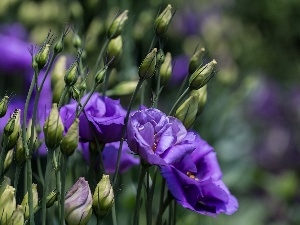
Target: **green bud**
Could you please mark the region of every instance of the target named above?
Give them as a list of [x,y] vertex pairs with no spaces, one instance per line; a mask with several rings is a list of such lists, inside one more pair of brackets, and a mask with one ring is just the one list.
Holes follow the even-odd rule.
[[110,65],[110,66],[115,64],[120,58],[122,53],[123,47],[122,36],[120,35],[115,38],[111,39],[110,40],[108,44],[107,51],[107,61],[112,63]]
[[167,30],[169,26],[170,22],[172,18],[172,10],[171,12],[172,7],[169,3],[166,8],[163,11],[156,19],[154,23],[154,27],[156,35],[159,36],[164,34]]
[[80,37],[76,32],[73,37],[73,46],[77,49],[81,48],[82,44],[82,42]]
[[63,134],[64,128],[56,103],[53,104],[50,114],[49,115],[49,116],[45,122],[43,129],[44,133],[45,141],[46,145],[48,148],[48,150],[53,150],[57,147],[58,147],[62,138]]
[[203,110],[207,100],[207,85],[204,85],[203,87],[197,90],[193,90],[191,93],[191,95],[195,95],[197,97],[198,101],[198,109],[197,116],[202,113]]
[[61,51],[62,53],[62,51],[64,47],[64,42],[62,38],[60,38],[54,45],[54,52],[55,54],[59,54]]
[[156,56],[157,50],[155,47],[145,58],[142,62],[139,68],[139,71],[138,71],[140,79],[147,79],[151,77],[155,74],[156,66]]
[[125,22],[127,21],[128,17],[128,10],[125,10],[125,11],[116,17],[110,26],[108,30],[108,38],[110,39],[115,38],[121,34],[124,28]]
[[20,135],[17,142],[15,149],[15,159],[18,166],[23,165],[23,164],[25,161],[25,151],[24,149],[21,135]]
[[60,144],[60,148],[63,154],[69,156],[73,154],[76,149],[78,145],[79,139],[79,119],[77,118],[73,123],[68,130],[66,134],[63,138]]
[[5,116],[7,111],[9,98],[8,96],[4,96],[2,100],[0,102],[0,118],[4,117]]
[[162,65],[164,63],[165,59],[165,55],[163,51],[164,50],[159,49],[157,53],[157,64]]
[[15,188],[9,185],[7,185],[4,190],[0,197],[0,224],[9,224],[10,221],[14,210],[16,209]]
[[[28,196],[28,192],[27,192],[24,197],[21,204],[24,208],[24,216],[26,220],[29,218],[29,209]],[[33,208],[35,209],[38,205],[38,197],[37,186],[36,184],[32,184],[33,201]]]
[[214,68],[217,63],[214,59],[203,67],[197,69],[191,76],[189,80],[189,87],[192,89],[196,90],[202,87],[207,84],[207,82],[211,79],[214,74],[213,73]]
[[75,84],[78,78],[78,63],[76,62],[74,62],[67,71],[64,77],[65,84],[68,86],[71,86]]
[[[30,119],[27,126],[26,133],[27,143],[29,143],[31,138],[32,121],[32,119]],[[33,138],[32,136],[33,142],[33,149],[37,149],[38,145],[38,135],[36,127],[34,125]]]
[[47,196],[46,199],[46,207],[49,208],[57,201],[57,196],[58,194],[56,190],[51,191]]
[[54,103],[58,103],[63,92],[65,85],[64,81],[63,83],[65,72],[66,74],[66,68],[67,60],[66,56],[60,56],[56,62],[53,69],[51,76],[52,97],[52,102]]
[[106,94],[109,96],[122,96],[132,94],[136,88],[138,81],[124,81],[117,84],[117,85],[113,87],[113,89],[108,90]]
[[3,173],[4,175],[8,170],[10,165],[11,165],[13,157],[14,152],[12,148],[11,150],[8,151],[6,155],[4,163],[4,167],[2,168],[4,168]]
[[72,86],[71,91],[71,96],[75,101],[79,102],[80,98],[81,98],[81,94],[80,90],[77,90],[79,89],[75,86]]
[[21,127],[20,122],[20,114],[21,110],[20,109],[16,109],[10,118],[4,129],[4,134],[7,139],[7,142],[6,149],[11,149],[16,145],[20,132]]
[[172,74],[172,58],[170,53],[168,51],[165,57],[165,59],[163,63],[160,68],[160,81],[162,85],[166,85],[170,79]]
[[4,178],[0,186],[0,199],[1,197],[1,196],[5,190],[7,186],[9,186],[11,183],[11,181],[9,177],[4,176]]
[[98,184],[97,185],[93,195],[93,204],[94,212],[98,215],[96,216],[102,217],[106,215],[111,209],[114,203],[114,194],[113,189],[110,182],[109,175],[105,175],[105,173],[102,177],[102,178]]
[[[35,54],[34,60],[37,65],[37,69],[41,70],[47,63],[49,57],[50,51],[50,47],[51,45],[47,43],[48,44],[44,44],[36,55]],[[36,68],[35,66],[34,68]]]
[[23,225],[25,221],[24,214],[24,207],[21,205],[17,205],[16,209],[14,210],[10,221],[8,225]]
[[193,73],[202,65],[203,61],[203,57],[205,53],[205,48],[201,48],[201,49],[196,51],[192,57],[190,58],[189,67],[189,74],[192,74]]
[[198,98],[195,96],[191,96],[176,110],[175,117],[178,119],[183,123],[187,130],[188,129],[193,125],[193,124],[196,118],[198,107]]
[[104,67],[104,68],[98,71],[95,76],[95,83],[98,85],[102,83],[103,83],[107,69],[107,67]]

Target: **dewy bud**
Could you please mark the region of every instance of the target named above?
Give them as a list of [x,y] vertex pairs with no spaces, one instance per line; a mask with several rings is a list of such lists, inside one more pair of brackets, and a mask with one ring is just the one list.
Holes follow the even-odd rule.
[[46,199],[46,207],[49,208],[57,201],[57,194],[58,194],[56,190],[51,191],[47,196]]
[[36,55],[35,54],[34,61],[35,61],[37,65],[39,70],[41,70],[47,63],[49,57],[50,51],[50,47],[51,45],[47,43],[48,44],[44,44]]
[[110,39],[114,38],[118,36],[122,33],[126,20],[127,22],[128,16],[128,10],[125,10],[125,11],[116,17],[110,26],[108,30],[108,38]]
[[73,154],[78,145],[79,139],[79,119],[77,118],[73,123],[68,130],[66,134],[63,138],[60,144],[60,148],[64,155],[65,155],[69,156]]
[[189,87],[192,89],[196,90],[202,87],[207,84],[207,82],[211,79],[214,74],[213,73],[214,68],[217,63],[215,60],[213,60],[204,66],[196,70],[191,76],[189,80]]
[[172,58],[170,53],[168,51],[165,56],[165,59],[163,64],[161,65],[160,70],[160,81],[162,85],[166,85],[170,79],[172,74]]
[[122,36],[120,35],[115,38],[111,39],[110,40],[108,44],[107,51],[107,61],[113,63],[113,64],[119,60],[122,54],[123,46]]
[[15,190],[16,189],[9,185],[7,185],[4,190],[0,197],[0,223],[1,225],[8,224],[11,219],[13,212],[16,208]]
[[23,225],[25,221],[24,216],[24,207],[22,205],[18,205],[14,211],[12,215],[11,219],[8,225]]
[[10,118],[4,129],[4,134],[7,139],[7,144],[6,149],[12,149],[15,145],[18,139],[21,127],[20,122],[20,114],[21,110],[20,109],[16,109]]
[[155,47],[145,58],[142,62],[139,68],[139,71],[138,71],[140,79],[147,79],[151,77],[155,74],[156,66],[156,56],[157,50]]
[[172,7],[169,3],[166,8],[164,10],[156,19],[154,23],[154,26],[156,34],[157,35],[159,36],[164,34],[167,30],[169,26],[172,16],[172,10],[171,12]]
[[90,189],[87,181],[82,177],[81,177],[72,187],[68,192],[66,195],[65,200],[64,208],[65,212],[65,219],[67,224],[70,225],[86,225],[89,221],[92,214],[92,197]]
[[[29,217],[29,211],[28,196],[28,192],[27,192],[24,197],[21,204],[24,208],[24,215],[25,219],[28,219]],[[35,209],[38,205],[38,197],[37,186],[36,184],[32,184],[33,201],[33,208]]]
[[193,90],[191,93],[191,95],[193,95],[197,97],[198,101],[198,110],[197,115],[199,115],[203,110],[206,103],[207,97],[207,85],[204,85],[203,87],[197,90]]
[[4,117],[5,116],[7,111],[9,98],[8,96],[4,96],[2,100],[0,102],[0,118]]
[[189,67],[189,74],[192,74],[202,65],[203,61],[204,60],[202,60],[205,53],[205,48],[201,48],[201,49],[196,51],[192,57],[190,58]]
[[6,155],[4,163],[4,167],[3,167],[4,169],[3,174],[5,174],[8,170],[10,165],[11,165],[13,158],[14,150],[12,149],[8,151]]
[[176,110],[175,117],[178,119],[183,123],[187,130],[188,129],[193,125],[193,124],[196,118],[198,107],[198,100],[196,96],[191,96]]
[[45,142],[48,149],[52,150],[59,146],[61,140],[63,135],[64,128],[56,103],[53,104],[53,105],[49,116],[45,122],[43,129],[44,130]]
[[76,62],[74,62],[67,71],[64,77],[65,84],[68,86],[71,86],[75,84],[78,78],[78,63]]
[[109,175],[105,175],[105,173],[102,177],[102,178],[98,184],[97,185],[93,195],[93,204],[94,212],[100,217],[105,216],[111,209],[114,203],[114,194],[113,189],[110,182]]

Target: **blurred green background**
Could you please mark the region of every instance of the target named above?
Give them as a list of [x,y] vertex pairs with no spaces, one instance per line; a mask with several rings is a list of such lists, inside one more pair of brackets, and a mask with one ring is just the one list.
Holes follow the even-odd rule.
[[[207,61],[214,58],[218,63],[217,74],[208,84],[208,98],[206,108],[194,127],[216,150],[223,172],[225,181],[231,192],[239,200],[240,208],[233,216],[220,215],[216,218],[209,218],[178,207],[178,224],[188,224],[273,225],[300,225],[300,194],[299,190],[300,172],[300,136],[299,132],[300,118],[300,0],[294,0],[193,0],[185,1],[177,0],[170,2],[155,0],[142,1],[124,0],[116,1],[88,0],[42,1],[0,0],[0,25],[19,23],[28,31],[27,42],[41,44],[50,29],[59,35],[66,21],[73,24],[76,32],[83,38],[86,51],[84,62],[92,70],[97,56],[105,39],[105,29],[119,10],[129,9],[129,21],[124,33],[124,53],[119,66],[117,81],[132,79],[136,78],[138,64],[148,51],[153,35],[153,22],[160,9],[171,3],[176,12],[164,42],[166,51],[172,52],[173,58],[181,56],[191,57],[197,46],[205,47],[207,52]],[[134,195],[132,186],[124,186],[119,197],[126,200],[116,208],[121,211],[119,221],[126,221],[132,206]],[[158,107],[165,109],[169,107],[168,98],[176,95],[178,88],[173,85],[166,86],[168,96],[162,97]],[[20,85],[18,81],[12,82],[6,77],[7,73],[1,72],[1,82],[9,82],[6,87],[0,90],[2,95]],[[72,35],[67,36],[66,51],[70,54],[77,54],[72,44]],[[174,71],[187,68],[181,66],[175,61]],[[125,175],[124,179],[132,179]]]

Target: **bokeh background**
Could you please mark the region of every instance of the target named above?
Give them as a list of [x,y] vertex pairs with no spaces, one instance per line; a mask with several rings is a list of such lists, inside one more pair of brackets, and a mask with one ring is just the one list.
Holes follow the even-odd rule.
[[[47,1],[37,0],[0,0],[0,95],[14,93],[12,100],[16,105],[25,101],[26,91],[32,76],[31,57],[27,49],[32,44],[40,45],[50,29],[59,36],[66,22],[73,24],[74,30],[83,39],[85,50],[84,64],[92,70],[98,54],[105,39],[105,29],[119,10],[129,9],[129,21],[124,33],[125,47],[117,75],[110,83],[137,78],[137,66],[148,50],[153,36],[153,22],[160,9],[171,3],[176,12],[164,42],[165,50],[172,53],[174,60],[174,69],[172,79],[160,101],[159,107],[167,110],[170,106],[169,98],[175,98],[179,85],[187,71],[188,61],[198,45],[207,51],[206,60],[216,59],[218,63],[217,74],[208,84],[208,100],[204,111],[195,124],[194,129],[215,148],[224,174],[224,180],[233,194],[239,199],[240,208],[233,216],[220,215],[215,219],[196,214],[178,207],[178,224],[186,224],[275,225],[296,225],[300,224],[300,87],[300,0],[294,0],[191,0],[187,1],[179,0],[168,2],[157,0],[134,1],[130,0],[112,0],[108,1],[98,0],[51,0]],[[124,186],[120,193],[121,205],[117,206],[126,222],[131,211],[134,194],[131,187]],[[68,55],[76,56],[76,50],[72,44],[73,33],[67,36],[65,50]],[[133,179],[128,174],[124,179]]]

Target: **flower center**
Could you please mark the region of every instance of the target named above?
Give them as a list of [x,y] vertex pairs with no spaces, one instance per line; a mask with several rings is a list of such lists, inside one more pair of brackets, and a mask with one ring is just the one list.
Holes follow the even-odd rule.
[[188,177],[197,181],[198,181],[198,178],[193,174],[195,173],[193,173],[189,171],[186,173]]

